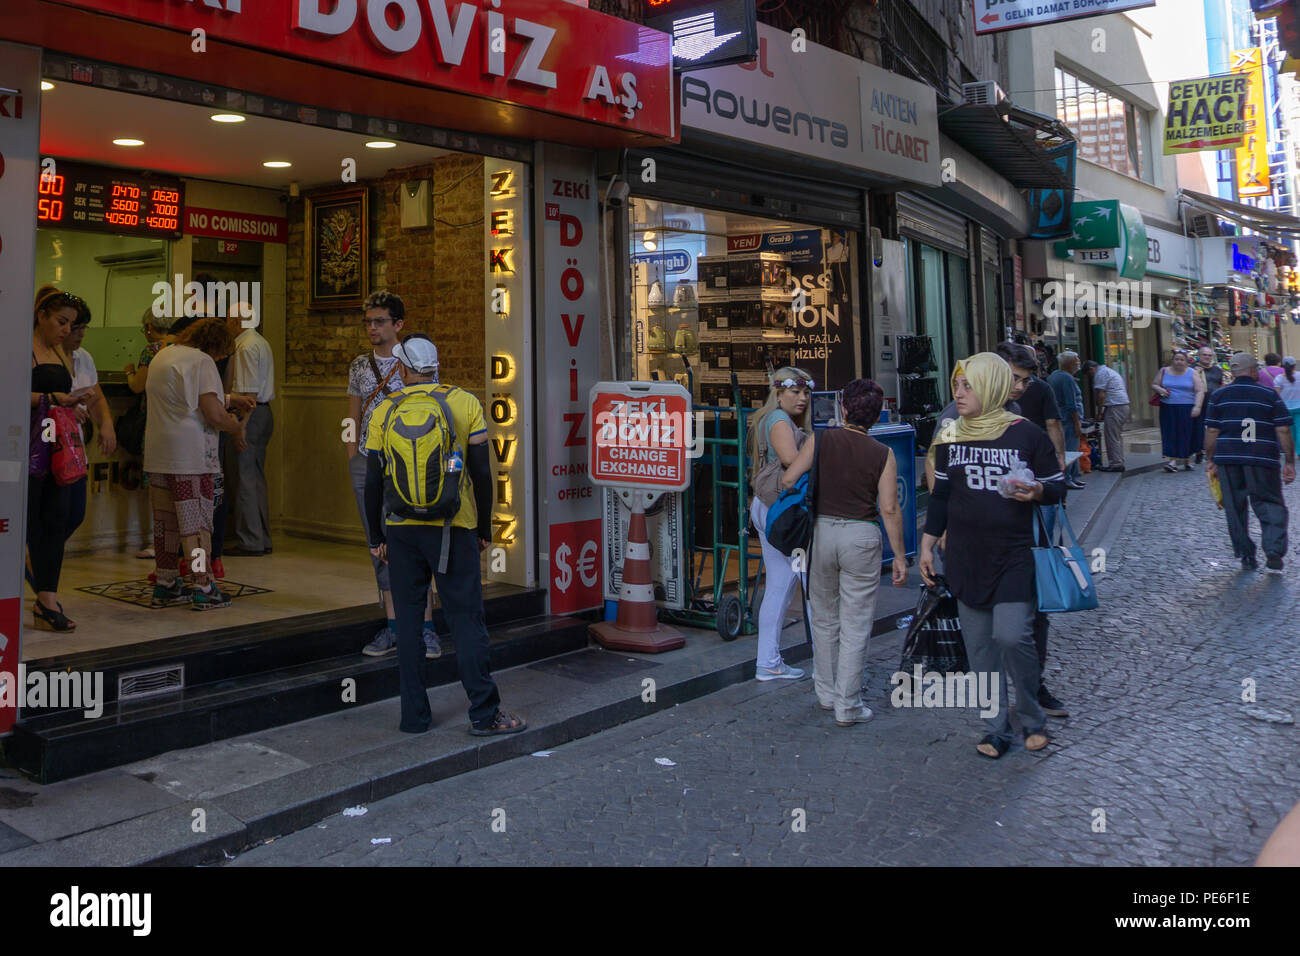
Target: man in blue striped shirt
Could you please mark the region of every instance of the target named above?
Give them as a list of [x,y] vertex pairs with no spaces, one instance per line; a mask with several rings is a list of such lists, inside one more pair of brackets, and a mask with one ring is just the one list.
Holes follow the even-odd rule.
[[[1289,412],[1275,392],[1257,383],[1257,359],[1241,351],[1232,356],[1230,367],[1233,381],[1209,395],[1205,416],[1205,450],[1208,475],[1219,477],[1230,538],[1244,570],[1257,570],[1256,547],[1249,533],[1247,506],[1248,500],[1261,524],[1261,537],[1268,570],[1281,571],[1286,550],[1288,513],[1281,486],[1295,480],[1295,451]],[[1285,457],[1285,465],[1279,470],[1279,454]]]

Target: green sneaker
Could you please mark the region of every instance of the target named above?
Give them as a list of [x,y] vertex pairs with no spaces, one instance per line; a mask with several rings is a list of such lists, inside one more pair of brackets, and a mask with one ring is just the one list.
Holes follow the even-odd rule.
[[194,588],[191,595],[192,605],[192,611],[203,611],[231,606],[232,601],[231,597],[220,590],[215,583],[211,585],[211,590],[206,592],[200,588]]
[[159,584],[155,584],[152,595],[151,606],[155,608],[166,607],[184,603],[190,600],[190,593],[178,577],[170,587]]

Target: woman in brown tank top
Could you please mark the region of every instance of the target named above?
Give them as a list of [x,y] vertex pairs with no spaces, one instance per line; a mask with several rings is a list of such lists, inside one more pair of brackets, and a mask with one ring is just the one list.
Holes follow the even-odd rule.
[[[809,565],[811,625],[814,648],[814,683],[820,708],[834,711],[837,725],[847,727],[869,720],[873,713],[863,703],[861,695],[862,676],[881,572],[882,536],[876,519],[882,520],[893,550],[892,577],[894,587],[906,586],[907,576],[902,517],[897,494],[897,464],[890,450],[867,433],[879,418],[884,392],[875,382],[859,378],[844,388],[842,395],[845,427],[826,429],[818,440],[815,511],[816,521]],[[812,466],[814,442],[807,442],[782,479],[787,488]]]

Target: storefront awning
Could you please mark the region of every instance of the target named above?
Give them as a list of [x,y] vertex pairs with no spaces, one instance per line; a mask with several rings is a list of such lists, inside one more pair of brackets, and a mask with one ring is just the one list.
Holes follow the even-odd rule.
[[1290,239],[1300,238],[1300,218],[1250,205],[1223,199],[1187,189],[1179,189],[1179,201],[1189,206],[1233,222],[1266,236]]
[[1005,101],[1001,104],[963,104],[941,111],[939,117],[941,131],[1020,189],[1072,189],[1074,185],[1057,162],[1048,155],[1047,149],[1072,139],[1070,132],[1054,120],[1013,106]]

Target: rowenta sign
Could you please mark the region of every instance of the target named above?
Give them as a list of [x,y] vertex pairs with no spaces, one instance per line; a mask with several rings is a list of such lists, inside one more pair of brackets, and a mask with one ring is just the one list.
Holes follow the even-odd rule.
[[536,0],[478,0],[472,3],[447,0],[59,0],[67,4],[189,33],[202,28],[208,37],[340,68],[505,102],[583,120],[669,138],[676,137],[672,92],[671,36],[573,4]]
[[790,34],[759,23],[759,60],[750,64],[709,69],[682,76],[682,126],[837,163],[908,182],[936,186],[940,184],[939,128],[936,96],[932,88],[811,42],[805,52],[794,51]]

